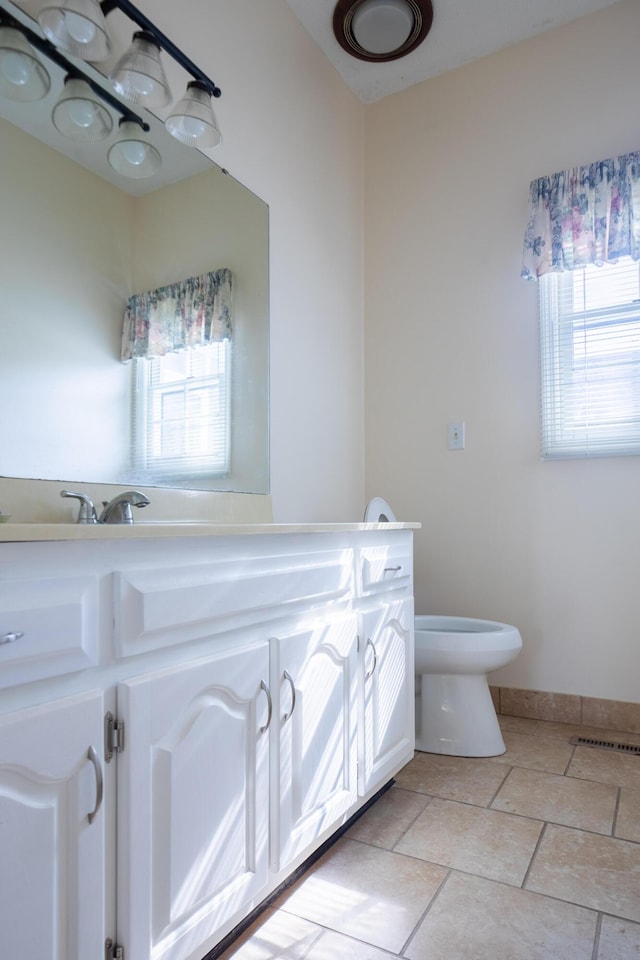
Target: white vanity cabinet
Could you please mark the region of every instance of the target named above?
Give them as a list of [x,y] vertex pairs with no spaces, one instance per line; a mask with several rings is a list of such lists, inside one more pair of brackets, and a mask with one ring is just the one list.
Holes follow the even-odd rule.
[[118,684],[118,719],[125,722],[126,747],[118,760],[118,937],[136,960],[177,960],[196,952],[238,909],[238,905],[249,902],[267,885],[268,865],[269,757],[269,729],[272,712],[269,688],[269,644],[265,642],[244,644],[242,649],[196,660],[183,667],[162,670]]
[[360,640],[364,662],[362,709],[360,724],[359,790],[363,796],[388,779],[413,749],[415,724],[414,688],[413,617],[413,598],[405,598],[381,604],[378,608],[364,614]]
[[273,871],[280,872],[305,851],[309,850],[330,824],[338,823],[357,801],[357,669],[358,623],[355,614],[318,618],[313,625],[280,633],[271,639],[271,681],[275,696],[276,718],[272,728],[273,757],[271,838]]
[[[413,755],[413,665],[412,526],[408,524],[351,524],[295,528],[211,529],[209,535],[151,537],[144,529],[77,531],[65,543],[0,543],[0,632],[21,633],[22,656],[11,641],[5,677],[0,647],[0,899],[0,926],[6,951],[17,956],[72,960],[125,956],[123,960],[201,960],[388,781]],[[113,712],[118,736],[105,733],[105,715]]]
[[102,738],[104,710],[102,692],[96,691],[33,708],[15,711],[0,718],[0,935],[5,956],[43,960],[83,960],[88,957],[104,957],[105,936],[105,866],[106,862]]

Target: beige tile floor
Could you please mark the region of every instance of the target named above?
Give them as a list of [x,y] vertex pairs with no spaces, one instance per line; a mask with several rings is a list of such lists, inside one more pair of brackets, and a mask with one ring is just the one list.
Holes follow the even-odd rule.
[[574,734],[637,743],[639,737],[565,724],[501,717],[507,752],[500,757],[477,760],[420,753],[396,776],[396,784],[353,825],[349,831],[224,954],[224,960],[392,960],[640,960],[640,756],[611,753],[568,743]]

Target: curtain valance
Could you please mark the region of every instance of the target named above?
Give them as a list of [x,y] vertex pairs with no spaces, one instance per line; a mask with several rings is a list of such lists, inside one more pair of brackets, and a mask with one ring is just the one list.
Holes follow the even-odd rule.
[[625,255],[640,260],[640,150],[614,158],[566,170],[532,181],[530,185],[530,215],[525,235],[523,263],[521,277],[535,280],[547,272],[571,270],[588,265],[614,261]]
[[193,277],[145,293],[132,296],[128,301],[124,317],[122,343],[122,361],[136,357],[155,357],[232,337],[232,273],[227,268]]

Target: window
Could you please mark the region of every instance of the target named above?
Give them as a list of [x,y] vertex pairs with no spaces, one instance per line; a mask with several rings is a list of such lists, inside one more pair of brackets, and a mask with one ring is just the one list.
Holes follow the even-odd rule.
[[133,421],[133,460],[137,476],[146,481],[227,476],[230,470],[230,411],[231,343],[228,339],[158,357],[136,358]]
[[616,262],[559,273],[548,273],[540,278],[540,292],[543,455],[544,459],[640,454],[640,266],[628,256]]

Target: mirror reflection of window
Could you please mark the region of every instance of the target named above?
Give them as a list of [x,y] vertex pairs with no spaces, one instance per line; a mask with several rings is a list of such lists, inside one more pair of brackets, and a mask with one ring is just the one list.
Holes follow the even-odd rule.
[[132,453],[135,475],[152,479],[223,477],[230,473],[230,451],[231,340],[223,340],[159,357],[135,359],[132,425],[133,448]]

